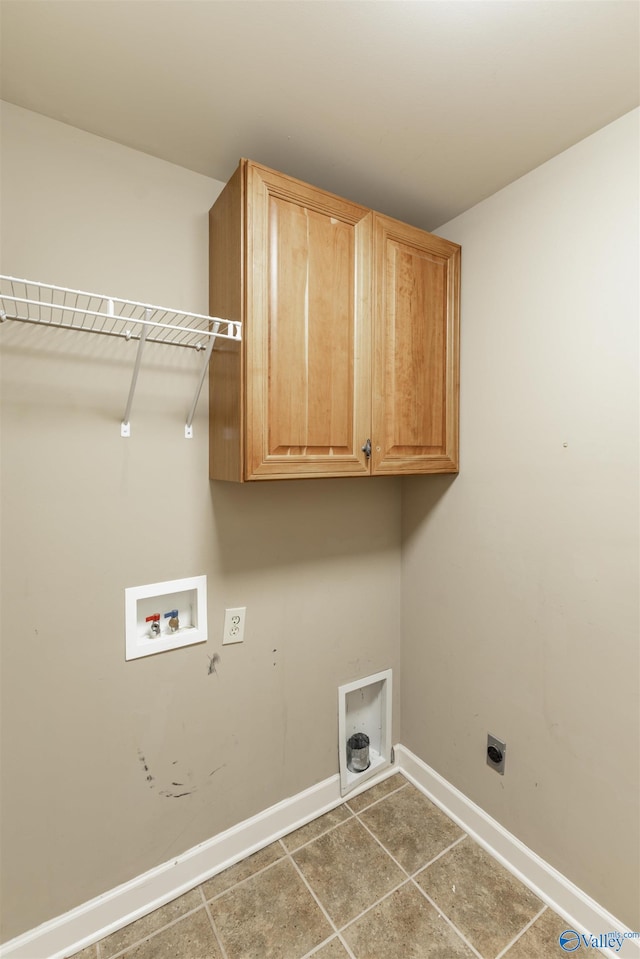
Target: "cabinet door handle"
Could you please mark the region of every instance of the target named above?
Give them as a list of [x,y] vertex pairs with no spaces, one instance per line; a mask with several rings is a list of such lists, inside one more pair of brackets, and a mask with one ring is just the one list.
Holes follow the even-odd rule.
[[367,458],[371,458],[371,442],[369,438],[368,438],[366,442],[362,447],[361,449],[365,454]]

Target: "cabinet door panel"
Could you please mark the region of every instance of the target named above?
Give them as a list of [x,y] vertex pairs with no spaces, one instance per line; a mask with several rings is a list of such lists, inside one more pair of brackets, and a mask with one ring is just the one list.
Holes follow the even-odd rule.
[[247,381],[247,478],[272,478],[289,475],[356,475],[368,472],[369,465],[360,449],[367,437],[370,414],[370,288],[371,214],[362,208],[255,165],[248,166],[247,269],[254,275],[247,288],[246,333]]
[[458,459],[458,345],[459,247],[432,235],[377,215],[375,231],[377,277],[374,344],[373,473],[456,472]]

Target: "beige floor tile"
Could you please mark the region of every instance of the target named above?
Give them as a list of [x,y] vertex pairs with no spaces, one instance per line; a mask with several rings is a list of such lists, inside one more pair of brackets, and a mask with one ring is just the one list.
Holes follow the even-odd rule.
[[[543,914],[506,953],[504,959],[558,959],[563,955],[569,955],[560,948],[559,938],[562,933],[571,928],[570,924],[551,909],[546,909]],[[590,949],[588,951],[595,957],[601,954],[597,951]]]
[[349,807],[355,812],[359,812],[390,793],[407,784],[408,782],[405,777],[400,774],[396,774],[370,788],[366,791],[356,796],[346,800]]
[[230,959],[298,959],[331,935],[333,930],[289,859],[283,859],[260,874],[233,888],[212,902],[210,907],[219,935]]
[[100,941],[100,947],[102,959],[106,959],[127,948],[142,939],[147,937],[180,916],[202,905],[202,899],[198,889],[195,889],[136,921]]
[[348,954],[344,947],[339,940],[336,938],[323,947],[317,952],[313,954],[312,959],[349,959]]
[[222,954],[217,943],[205,907],[182,919],[126,952],[122,959],[222,959]]
[[462,830],[411,784],[410,784],[358,815],[407,872],[414,873],[464,834]]
[[[503,959],[558,959],[559,939],[568,922],[548,908],[532,923],[544,904],[473,841],[399,773],[386,780],[202,884],[228,959],[300,959],[314,949],[313,959],[349,959],[349,954],[297,871],[298,867],[338,929],[347,926],[342,934],[356,959],[471,959],[472,953],[463,936],[487,959],[492,959],[513,942]],[[76,955],[76,959],[224,959],[197,888]],[[394,857],[447,916],[447,922],[399,868]]]
[[348,819],[351,815],[351,811],[343,804],[289,834],[282,838],[283,843],[289,852],[293,851],[310,841],[318,837],[323,833]]
[[339,927],[354,918],[406,878],[393,861],[356,819],[350,820],[294,853],[293,858],[333,921]]
[[283,857],[284,851],[277,841],[225,870],[201,885],[206,899],[209,900],[230,888],[237,883],[247,878]]
[[416,877],[416,881],[486,959],[493,959],[542,908],[543,904],[540,900],[478,845],[467,837]]
[[409,882],[346,929],[342,934],[357,959],[473,959],[473,953],[415,887]]

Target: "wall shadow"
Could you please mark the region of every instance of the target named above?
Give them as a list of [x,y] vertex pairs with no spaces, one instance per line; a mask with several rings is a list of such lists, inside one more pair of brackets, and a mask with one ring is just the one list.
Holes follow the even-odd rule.
[[416,476],[403,478],[402,486],[401,507],[402,547],[406,546],[414,535],[419,531],[428,518],[442,503],[452,489],[453,485],[456,481],[460,482],[460,474],[440,474],[431,476]]
[[361,555],[400,547],[401,489],[399,478],[346,478],[341,479],[285,480],[240,484],[210,481],[210,502],[221,570],[226,573],[236,573],[249,570],[288,566],[310,561],[317,563],[342,556]]

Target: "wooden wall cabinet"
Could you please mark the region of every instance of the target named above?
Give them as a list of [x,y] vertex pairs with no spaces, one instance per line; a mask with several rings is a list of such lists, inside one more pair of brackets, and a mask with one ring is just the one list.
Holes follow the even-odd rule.
[[270,479],[458,472],[459,306],[460,246],[243,159],[210,212],[210,314],[243,323],[242,341],[216,341],[210,365],[210,478],[238,481]]

